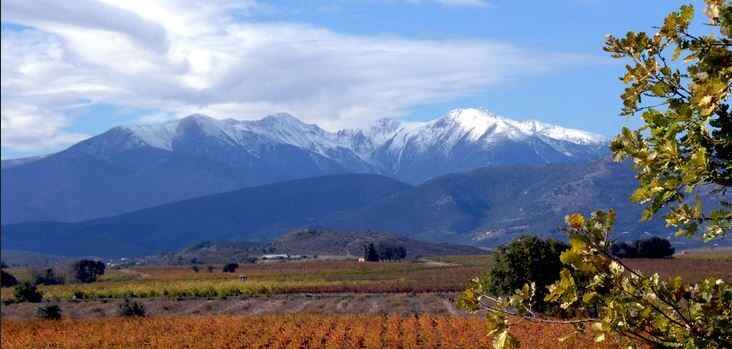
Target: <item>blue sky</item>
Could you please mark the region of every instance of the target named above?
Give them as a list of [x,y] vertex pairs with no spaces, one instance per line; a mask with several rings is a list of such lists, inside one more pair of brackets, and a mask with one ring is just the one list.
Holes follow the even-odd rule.
[[576,0],[551,1],[451,0],[233,1],[143,1],[113,2],[82,0],[73,2],[8,0],[2,2],[2,159],[49,153],[120,124],[162,121],[199,111],[216,117],[251,119],[278,112],[287,112],[331,130],[346,127],[360,127],[382,117],[422,120],[432,119],[458,107],[482,107],[509,118],[538,120],[613,136],[622,125],[637,125],[618,116],[623,62],[611,59],[601,50],[605,33],[621,34],[629,30],[652,31],[669,11],[684,3],[674,1]]

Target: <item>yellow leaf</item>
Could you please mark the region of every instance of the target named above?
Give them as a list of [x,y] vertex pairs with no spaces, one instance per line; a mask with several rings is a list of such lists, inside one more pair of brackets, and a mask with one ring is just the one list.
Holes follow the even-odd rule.
[[509,334],[507,329],[499,333],[493,341],[493,345],[494,349],[503,349],[518,348],[518,341]]
[[698,103],[699,106],[705,106],[712,102],[712,97],[710,96],[705,96],[701,98]]
[[609,266],[610,270],[613,275],[618,275],[622,274],[623,270],[624,270],[622,266],[618,263],[616,261],[612,261]]
[[581,214],[577,213],[573,213],[573,214],[568,215],[565,220],[568,225],[573,228],[577,229],[581,228],[584,224],[584,218]]

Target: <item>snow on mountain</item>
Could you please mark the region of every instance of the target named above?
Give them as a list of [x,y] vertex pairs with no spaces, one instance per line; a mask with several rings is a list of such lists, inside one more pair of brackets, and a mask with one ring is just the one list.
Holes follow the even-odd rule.
[[200,196],[295,179],[347,173],[368,173],[386,175],[415,185],[442,175],[496,165],[547,164],[593,160],[608,153],[604,138],[584,131],[567,129],[534,121],[517,121],[501,117],[480,109],[456,109],[441,118],[426,122],[405,122],[387,119],[379,120],[369,127],[331,132],[286,114],[275,114],[256,121],[222,120],[198,114],[157,124],[121,126],[78,143],[61,152],[21,164],[3,161],[3,209],[3,223],[39,220],[72,221],[102,217]]
[[557,150],[568,156],[573,156],[571,152],[567,151],[566,143],[574,145],[601,146],[607,142],[604,136],[574,129],[569,129],[536,121],[518,121],[498,116],[483,109],[466,108],[452,110],[444,117],[427,122],[405,124],[394,120],[379,120],[371,129],[350,131],[349,135],[357,135],[366,138],[365,142],[373,145],[372,150],[386,144],[390,154],[402,154],[407,144],[421,151],[429,151],[436,148],[448,154],[456,146],[462,142],[468,142],[486,147],[505,140],[520,141],[535,137],[542,139]]
[[439,139],[453,143],[465,139],[470,141],[489,144],[508,139],[516,141],[536,136],[553,140],[586,145],[597,145],[606,142],[606,137],[584,131],[565,128],[532,120],[528,121],[518,121],[498,116],[483,109],[468,108],[451,110],[445,117],[423,124],[419,127],[410,130],[411,137],[415,137],[426,142],[433,142],[440,138],[440,135],[450,135],[447,139]]
[[177,127],[180,121],[179,120],[175,120],[159,124],[151,124],[124,126],[119,128],[132,132],[143,143],[156,148],[172,151],[172,142],[175,136]]
[[341,147],[335,134],[325,131],[316,125],[303,123],[298,119],[288,114],[282,113],[268,116],[260,120],[254,121],[242,121],[238,122],[231,120],[234,124],[234,128],[240,131],[247,131],[255,133],[278,142],[310,150],[322,155],[327,155],[330,150]]
[[[459,170],[491,165],[517,163],[551,163],[593,159],[604,150],[607,140],[603,136],[575,129],[569,129],[537,121],[518,121],[496,115],[483,109],[468,108],[453,110],[443,117],[425,122],[404,122],[392,119],[380,119],[369,127],[361,129],[347,129],[334,132],[327,131],[314,124],[307,124],[288,114],[274,114],[255,121],[241,121],[232,119],[218,120],[200,114],[159,124],[126,126],[121,128],[132,134],[137,141],[132,143],[175,152],[175,143],[193,129],[200,135],[259,157],[260,147],[275,144],[292,146],[331,160],[348,168],[356,163],[359,171],[371,166],[378,173],[399,176],[401,171],[411,171],[411,177],[401,179],[413,182],[450,172],[451,168]],[[441,162],[439,170],[430,167],[429,162]],[[516,152],[521,154],[506,154],[506,152]]]
[[153,124],[125,126],[121,128],[129,131],[146,145],[161,149],[173,151],[175,140],[183,135],[185,126],[195,125],[203,134],[234,146],[251,146],[251,134],[257,135],[271,142],[290,145],[308,150],[325,156],[329,150],[340,146],[336,140],[336,136],[315,125],[307,124],[288,114],[275,114],[256,121],[240,121],[232,119],[219,120],[203,115],[195,114],[182,119],[168,121],[160,124]]
[[544,123],[532,120],[517,123],[517,127],[521,128],[526,132],[536,134],[551,139],[565,141],[577,144],[593,145],[601,144],[607,142],[607,138],[601,135],[574,129],[569,129],[554,125]]
[[406,123],[393,119],[379,119],[374,124],[367,128],[363,129],[347,129],[338,131],[336,134],[339,144],[351,149],[362,158],[368,160],[372,157],[372,153],[378,148],[389,142],[394,140],[396,136],[416,123]]
[[174,139],[180,135],[180,125],[185,122],[194,123],[207,135],[238,144],[251,132],[275,142],[291,145],[325,154],[328,149],[343,147],[348,148],[363,156],[368,157],[368,153],[388,143],[388,147],[396,153],[409,142],[424,148],[441,142],[446,150],[460,141],[489,144],[508,139],[518,141],[535,136],[545,139],[581,145],[599,145],[606,142],[606,137],[584,131],[565,128],[532,120],[528,121],[518,121],[498,116],[482,109],[467,108],[451,110],[445,117],[426,122],[415,122],[407,123],[392,119],[379,119],[371,127],[363,129],[347,129],[332,133],[322,129],[316,125],[304,123],[289,114],[275,114],[256,121],[239,121],[232,119],[218,120],[199,114],[158,124],[135,125],[121,127],[130,131],[146,145],[172,151]]

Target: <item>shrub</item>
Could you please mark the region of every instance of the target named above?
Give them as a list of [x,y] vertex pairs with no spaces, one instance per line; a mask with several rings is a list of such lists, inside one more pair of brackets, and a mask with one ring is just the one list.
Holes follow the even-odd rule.
[[227,263],[223,268],[223,272],[232,273],[236,271],[236,269],[240,266],[236,263]]
[[79,281],[83,283],[88,283],[96,281],[97,277],[104,274],[106,267],[104,263],[99,261],[89,260],[81,260],[73,264],[72,268],[75,274],[75,278]]
[[364,259],[367,261],[400,260],[405,258],[407,253],[405,248],[401,246],[384,243],[380,243],[377,245],[372,244],[374,243],[370,243],[364,247]]
[[637,258],[637,249],[634,244],[630,244],[625,242],[615,242],[611,247],[611,254],[619,258]]
[[61,319],[61,308],[57,305],[48,305],[44,306],[41,306],[36,309],[36,316],[42,319],[53,320],[57,320]]
[[379,261],[379,256],[373,243],[370,243],[366,246],[364,246],[364,258],[366,261],[373,262]]
[[126,298],[123,303],[119,304],[119,315],[126,317],[145,317],[146,313],[144,305],[136,301],[132,301],[128,298]]
[[667,239],[656,237],[638,240],[630,244],[625,242],[614,243],[611,248],[611,254],[619,258],[664,258],[672,256],[674,254],[675,250]]
[[198,273],[200,269],[199,268],[199,267],[195,265],[193,266],[192,267],[192,271],[196,273]]
[[65,280],[63,276],[56,275],[53,269],[50,268],[40,272],[34,272],[33,281],[34,285],[55,285],[64,284]]
[[669,241],[665,239],[657,237],[653,237],[649,239],[644,239],[636,241],[636,247],[638,251],[638,255],[647,258],[664,258],[672,256],[674,254],[675,250],[671,245]]
[[399,246],[390,244],[381,243],[377,245],[376,250],[379,256],[379,260],[386,260],[390,261],[395,260],[400,260],[406,258],[406,250],[403,246]]
[[36,286],[28,282],[24,282],[19,284],[15,287],[14,294],[16,302],[25,302],[36,303],[41,302],[42,298],[42,294],[37,290]]
[[18,284],[18,282],[16,278],[11,274],[4,271],[5,270],[0,270],[0,287],[12,287]]
[[86,298],[87,297],[85,293],[84,292],[79,290],[74,290],[72,296],[72,300],[82,300]]
[[546,287],[558,280],[562,266],[560,259],[561,253],[570,247],[559,241],[551,239],[543,240],[534,236],[522,236],[508,244],[497,248],[493,255],[493,262],[485,278],[487,290],[493,294],[502,296],[511,294],[528,282],[535,282],[537,291],[532,306],[539,311],[547,310],[544,297],[547,293]]

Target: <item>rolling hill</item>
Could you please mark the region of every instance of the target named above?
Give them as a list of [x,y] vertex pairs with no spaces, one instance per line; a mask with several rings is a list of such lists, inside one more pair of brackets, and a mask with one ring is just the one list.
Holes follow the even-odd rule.
[[641,207],[627,200],[636,184],[629,164],[600,160],[587,164],[557,164],[537,166],[501,166],[442,176],[415,187],[379,175],[338,175],[291,181],[250,188],[173,203],[116,216],[76,223],[41,222],[16,224],[3,226],[2,240],[3,248],[64,255],[137,256],[177,250],[201,241],[228,240],[269,242],[288,231],[305,228],[366,233],[383,232],[410,239],[431,242],[445,242],[489,247],[503,243],[525,233],[562,238],[563,216],[569,213],[615,208],[618,213],[617,238],[626,240],[635,239],[648,234],[670,237],[673,232],[665,227],[661,216],[648,222],[640,222]]
[[512,240],[518,234],[529,233],[548,236],[562,237],[560,230],[565,215],[574,212],[588,213],[598,209],[615,208],[618,213],[617,232],[629,232],[634,235],[650,232],[654,234],[667,235],[669,231],[663,227],[663,222],[659,219],[643,223],[639,222],[642,207],[627,200],[635,187],[635,178],[629,164],[601,160],[590,163],[572,164],[499,166],[443,176],[427,182],[410,190],[401,192],[344,215],[328,217],[322,224],[335,229],[353,229],[386,231],[426,241],[444,241],[492,246]]
[[475,247],[445,243],[434,243],[415,240],[383,233],[369,232],[341,232],[317,230],[302,230],[288,233],[273,241],[270,245],[274,253],[301,254],[311,254],[358,257],[363,257],[363,247],[369,243],[402,246],[407,249],[407,258],[415,258],[421,256],[433,256],[479,254],[486,252]]
[[23,223],[3,226],[2,237],[3,249],[25,250],[44,253],[75,256],[93,255],[105,257],[141,256],[177,250],[198,242],[208,240],[230,240],[269,241],[294,228],[305,227],[317,224],[318,220],[329,215],[335,215],[362,207],[377,200],[404,190],[410,190],[410,186],[386,177],[374,175],[337,175],[290,181],[250,188],[183,201],[111,217],[75,223],[42,222],[38,223]]
[[258,243],[237,241],[205,241],[172,253],[166,253],[162,256],[149,258],[150,261],[168,264],[188,264],[192,261],[207,264],[219,264],[231,262],[245,262],[254,257],[258,257],[264,254],[281,254],[315,256],[363,257],[363,247],[370,243],[377,245],[382,244],[405,247],[408,260],[423,256],[466,255],[484,254],[484,250],[469,246],[440,243],[432,243],[414,240],[381,233],[365,233],[340,232],[317,230],[298,230],[283,235],[271,242],[262,242]]

